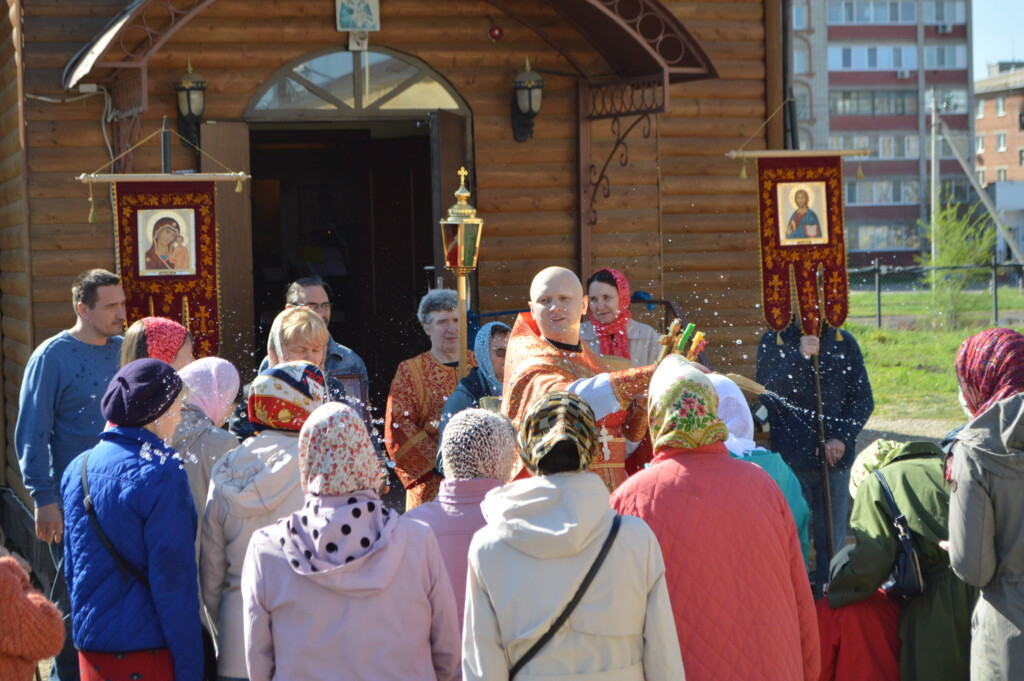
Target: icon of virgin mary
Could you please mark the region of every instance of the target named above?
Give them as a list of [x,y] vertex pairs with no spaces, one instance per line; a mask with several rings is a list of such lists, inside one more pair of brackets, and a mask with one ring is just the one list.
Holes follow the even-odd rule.
[[152,226],[151,245],[145,254],[145,263],[146,269],[155,271],[170,270],[176,271],[190,269],[190,255],[188,250],[185,246],[181,227],[178,221],[172,217],[163,217],[156,221]]

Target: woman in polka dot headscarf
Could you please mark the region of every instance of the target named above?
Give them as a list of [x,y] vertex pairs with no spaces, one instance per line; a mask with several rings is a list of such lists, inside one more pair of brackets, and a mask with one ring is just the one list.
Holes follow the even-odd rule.
[[272,678],[365,678],[402,680],[457,678],[461,661],[458,621],[454,597],[435,536],[428,528],[383,508],[378,492],[379,464],[361,417],[346,404],[329,403],[317,408],[303,425],[299,437],[300,480],[306,501],[301,509],[253,535],[242,573],[247,668],[251,681],[268,681]]

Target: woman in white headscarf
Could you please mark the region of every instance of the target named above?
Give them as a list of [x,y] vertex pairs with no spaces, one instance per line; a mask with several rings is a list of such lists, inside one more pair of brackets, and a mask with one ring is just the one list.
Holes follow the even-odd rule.
[[780,487],[793,515],[798,531],[802,552],[805,562],[809,560],[810,554],[809,528],[810,512],[796,475],[779,454],[760,447],[754,440],[754,422],[747,400],[736,383],[722,374],[713,373],[708,375],[719,398],[718,416],[727,426],[729,434],[724,444],[731,455],[757,465],[767,472]]

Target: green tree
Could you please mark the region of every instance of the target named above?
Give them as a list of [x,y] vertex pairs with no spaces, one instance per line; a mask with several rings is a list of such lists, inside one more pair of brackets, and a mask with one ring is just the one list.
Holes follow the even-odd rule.
[[[968,206],[954,202],[947,189],[936,217],[935,258],[933,263],[931,251],[926,252],[920,259],[922,264],[941,268],[973,265],[984,266],[991,260],[996,241],[996,230],[993,222],[981,202]],[[972,269],[930,270],[927,280],[930,287],[933,309],[938,314],[936,325],[951,329],[958,328],[963,322],[963,314],[966,308],[965,290],[971,285],[985,282],[988,275],[984,268]],[[931,224],[921,221],[920,223],[926,234],[931,234]]]

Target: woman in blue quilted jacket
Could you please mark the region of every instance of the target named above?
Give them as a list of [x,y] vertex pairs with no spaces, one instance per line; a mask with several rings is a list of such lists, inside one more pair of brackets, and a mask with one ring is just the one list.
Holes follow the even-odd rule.
[[101,403],[103,415],[113,425],[100,435],[100,443],[71,461],[61,485],[65,514],[65,570],[71,602],[74,644],[78,648],[82,681],[149,679],[200,681],[204,670],[194,542],[198,521],[182,460],[168,444],[181,418],[183,383],[171,366],[158,359],[139,359],[124,366],[111,381]]

